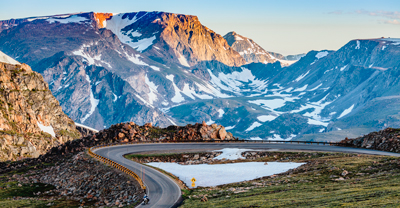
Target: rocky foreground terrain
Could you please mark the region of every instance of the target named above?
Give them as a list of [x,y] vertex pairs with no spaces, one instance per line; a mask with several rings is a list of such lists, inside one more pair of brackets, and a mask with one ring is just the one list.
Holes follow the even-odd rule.
[[[117,206],[121,207],[135,203],[141,198],[142,191],[135,180],[112,168],[108,168],[103,164],[87,156],[84,152],[87,148],[98,145],[119,142],[162,141],[195,141],[204,140],[208,141],[225,140],[235,140],[231,133],[225,131],[224,126],[202,124],[188,125],[183,127],[173,126],[166,128],[153,127],[150,123],[140,126],[132,122],[113,125],[109,128],[83,138],[67,142],[57,147],[53,147],[47,153],[36,158],[30,158],[14,162],[6,162],[0,163],[0,200],[2,191],[26,188],[39,186],[35,191],[28,191],[32,197],[24,197],[14,198],[14,200],[30,200],[39,198],[46,201],[46,206],[57,205],[62,200],[71,201],[82,205],[107,206]],[[39,188],[41,188],[46,191],[38,192]]]
[[345,140],[341,140],[339,145],[353,147],[362,148],[373,149],[392,152],[400,153],[400,129],[390,128],[388,128],[377,132],[373,132],[363,136],[354,139],[350,139],[346,138]]
[[20,174],[9,174],[5,177],[1,177],[1,181],[8,182],[2,186],[0,181],[0,190],[6,191],[14,189],[17,187],[21,189],[34,186],[42,186],[43,190],[40,191],[36,190],[32,192],[33,197],[19,197],[15,200],[41,199],[47,201],[46,206],[56,206],[61,200],[76,202],[82,206],[86,205],[95,206],[113,206],[122,207],[140,202],[143,195],[143,190],[141,190],[139,184],[132,178],[114,168],[109,167],[85,154],[81,152],[71,157],[64,159],[40,169],[34,168]]

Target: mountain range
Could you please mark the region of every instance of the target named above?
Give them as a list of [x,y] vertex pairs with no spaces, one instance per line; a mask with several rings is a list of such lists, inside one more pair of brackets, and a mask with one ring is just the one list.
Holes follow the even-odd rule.
[[311,51],[305,54],[286,56],[263,49],[251,39],[233,32],[222,36],[201,24],[196,16],[159,12],[139,12],[115,14],[91,12],[7,20],[0,21],[0,50],[22,63],[26,63],[43,76],[53,94],[59,101],[65,113],[75,121],[97,129],[107,128],[116,123],[132,121],[140,125],[149,122],[161,127],[206,121],[209,124],[216,123],[224,125],[226,130],[243,139],[298,140],[334,141],[391,126],[399,126],[399,93],[398,76],[400,64],[400,39],[386,38],[352,40],[338,50]]

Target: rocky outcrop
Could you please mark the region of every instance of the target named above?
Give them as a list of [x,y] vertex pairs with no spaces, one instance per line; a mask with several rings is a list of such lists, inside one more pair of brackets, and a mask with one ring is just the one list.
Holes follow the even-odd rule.
[[40,74],[33,72],[29,66],[24,64],[20,65],[14,65],[0,62],[0,161],[21,159],[27,157],[37,157],[41,154],[45,153],[53,147],[57,146],[71,140],[79,138],[80,134],[75,128],[74,122],[64,114],[58,102],[52,94],[43,78]]
[[107,129],[102,130],[94,134],[78,139],[72,141],[68,141],[56,147],[51,148],[47,153],[36,158],[30,158],[20,161],[15,162],[11,164],[3,162],[2,164],[0,161],[0,173],[9,172],[15,170],[20,170],[32,166],[43,167],[43,162],[48,163],[55,162],[67,157],[70,157],[89,148],[94,146],[114,143],[129,142],[139,142],[143,141],[148,142],[160,142],[209,141],[238,140],[230,133],[225,131],[223,126],[214,124],[212,125],[202,124],[196,123],[195,125],[179,126],[171,126],[164,128],[154,127],[150,122],[140,127],[133,122],[115,124]]
[[85,126],[80,124],[76,124],[76,129],[81,133],[82,137],[86,137],[92,135],[93,135],[98,132],[98,130]]
[[[20,174],[6,175],[7,182],[14,182],[21,186],[40,186],[46,184],[46,191],[34,192],[35,198],[43,199],[49,201],[49,205],[52,205],[52,201],[61,200],[68,200],[75,201],[83,206],[111,206],[120,207],[134,204],[142,199],[143,193],[138,183],[132,178],[127,176],[117,169],[106,166],[101,162],[97,161],[82,152],[68,158],[63,158],[53,164],[55,165],[47,166],[41,169],[33,168]],[[4,188],[0,186],[0,190]]]
[[373,132],[369,134],[354,139],[350,139],[346,138],[346,139],[339,142],[340,147],[341,146],[345,146],[361,148],[372,149],[378,150],[385,151],[400,153],[400,129],[388,128],[377,132]]
[[112,125],[109,129],[103,130],[92,137],[99,140],[114,142],[129,142],[152,141],[162,141],[166,142],[171,141],[206,141],[229,140],[237,140],[231,133],[225,131],[224,127],[216,124],[208,125],[203,122],[203,124],[196,123],[195,125],[189,124],[185,126],[170,126],[166,128],[155,127],[150,123],[146,123],[145,125],[141,126],[136,125],[134,122],[122,123],[116,125]]
[[273,63],[279,60],[278,59],[265,50],[251,39],[240,35],[233,31],[234,32],[230,32],[223,36],[227,41],[229,45],[241,55],[246,61],[246,63],[272,63]]
[[176,57],[183,56],[183,58],[188,60],[188,64],[192,66],[202,61],[209,61],[214,60],[229,66],[240,66],[246,63],[239,54],[229,46],[223,37],[206,27],[202,25],[196,16],[188,15],[179,15],[168,13],[163,13],[161,16],[161,21],[158,22],[163,29],[159,38],[164,41],[172,50],[169,52],[175,52]]

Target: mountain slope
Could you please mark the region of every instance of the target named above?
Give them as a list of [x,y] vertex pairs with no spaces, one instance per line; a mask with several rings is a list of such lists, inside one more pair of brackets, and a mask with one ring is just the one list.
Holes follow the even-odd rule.
[[233,31],[223,36],[227,41],[230,46],[235,50],[245,59],[247,64],[252,63],[262,63],[266,64],[271,63],[278,61],[283,65],[281,66],[287,66],[295,62],[287,59],[282,55],[277,53],[269,52],[265,50],[251,39],[240,35]]
[[[101,129],[115,122],[133,121],[142,124],[149,122],[163,126],[175,123],[158,109],[192,100],[226,96],[218,90],[188,71],[187,67],[193,65],[195,73],[208,73],[203,70],[210,61],[222,68],[243,64],[244,60],[238,53],[230,48],[222,37],[202,25],[195,16],[173,14],[158,12],[140,12],[115,15],[99,13],[85,13],[60,16],[41,17],[15,21],[12,27],[4,28],[0,35],[0,48],[19,60],[31,64],[35,70],[43,74],[45,80],[49,82],[50,88],[70,116],[75,120],[90,126]],[[115,113],[111,115],[107,109],[111,108],[110,97],[112,101],[118,93],[114,91],[112,87],[104,88],[102,94],[108,95],[100,97],[94,92],[92,97],[88,86],[94,87],[97,77],[86,78],[88,66],[104,67],[104,70],[112,73],[113,82],[121,86],[129,84],[135,93],[124,105],[115,104]],[[130,108],[130,104],[143,109],[133,113]],[[1,21],[3,25],[11,21]],[[206,43],[210,47],[201,47]]]
[[51,93],[46,82],[45,82],[40,74],[33,72],[29,66],[24,64],[14,64],[18,62],[8,57],[6,63],[3,58],[5,55],[0,51],[2,57],[0,59],[0,149],[0,161],[9,160],[13,160],[25,157],[36,157],[46,152],[51,148],[67,141],[75,139],[80,137],[80,133],[75,128],[74,122],[64,114],[58,102]]
[[229,66],[239,66],[245,63],[238,53],[230,48],[222,36],[209,29],[201,24],[196,16],[175,14],[160,12],[139,12],[137,13],[129,13],[119,14],[111,17],[105,21],[105,27],[117,35],[121,42],[127,44],[148,56],[157,56],[158,60],[160,57],[165,63],[169,63],[173,62],[181,65],[187,67],[193,66],[202,61],[206,61],[215,60]]

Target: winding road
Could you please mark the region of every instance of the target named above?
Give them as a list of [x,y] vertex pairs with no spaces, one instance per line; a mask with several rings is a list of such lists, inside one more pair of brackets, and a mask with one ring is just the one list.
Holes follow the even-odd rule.
[[136,153],[154,151],[171,151],[182,150],[183,153],[186,150],[216,150],[226,148],[237,148],[261,150],[277,150],[275,151],[290,150],[317,151],[330,152],[339,152],[365,154],[392,156],[400,157],[400,154],[396,153],[386,152],[374,150],[353,148],[333,146],[324,145],[296,144],[268,143],[260,143],[250,142],[248,143],[163,143],[141,144],[136,144],[113,146],[96,149],[93,152],[116,162],[130,169],[140,176],[144,175],[143,180],[147,188],[148,195],[151,200],[148,205],[140,205],[140,207],[172,207],[176,206],[181,197],[181,189],[171,178],[152,168],[140,164],[124,158],[123,155],[130,153]]

